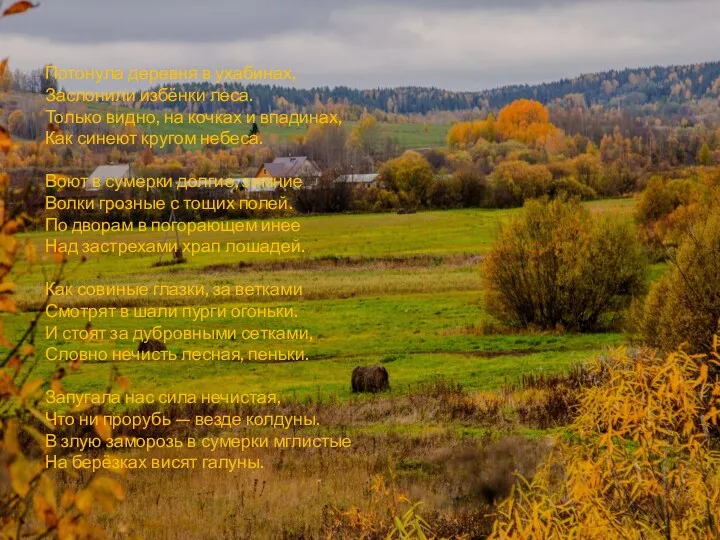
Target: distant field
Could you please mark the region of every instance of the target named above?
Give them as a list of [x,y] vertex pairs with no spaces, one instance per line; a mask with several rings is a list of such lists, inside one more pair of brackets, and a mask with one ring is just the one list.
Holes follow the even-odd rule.
[[[310,361],[271,364],[190,362],[162,363],[127,362],[119,366],[139,390],[155,391],[170,388],[180,391],[272,390],[293,398],[319,394],[349,398],[349,374],[355,365],[382,361],[391,374],[394,391],[438,374],[462,382],[467,388],[491,391],[529,371],[557,371],[623,341],[619,334],[579,335],[530,334],[526,335],[484,335],[482,328],[487,316],[484,311],[479,259],[492,243],[499,224],[515,211],[472,210],[391,214],[300,217],[302,232],[290,234],[252,233],[252,240],[299,240],[307,251],[294,257],[242,256],[235,254],[198,255],[185,264],[169,267],[152,267],[157,256],[91,256],[82,265],[74,262],[68,284],[204,284],[209,292],[214,285],[262,284],[303,285],[303,298],[237,298],[221,296],[158,298],[107,297],[103,298],[56,298],[59,305],[90,306],[210,305],[228,307],[236,304],[295,307],[297,319],[250,319],[212,318],[201,323],[188,319],[118,319],[93,321],[94,328],[122,328],[148,330],[157,324],[170,329],[196,327],[210,329],[236,328],[307,329],[312,339],[303,343],[284,341],[167,343],[170,351],[222,349],[258,349],[303,350]],[[93,362],[67,381],[67,389],[90,390],[107,379],[109,365]],[[37,274],[20,274],[20,307],[33,308],[43,297],[43,283]],[[606,200],[588,204],[593,210],[615,214],[625,220],[633,209],[633,200]],[[134,349],[137,345],[130,339],[115,342],[85,343],[80,346],[91,350]],[[30,315],[25,313],[6,318],[8,333],[18,332]],[[82,328],[87,321],[56,319],[59,329]],[[124,241],[161,241],[148,233],[125,234]],[[230,234],[192,237],[199,241],[231,241]],[[30,236],[42,252],[46,234],[33,232]],[[63,341],[53,344],[63,351],[79,348],[77,343]],[[38,343],[41,351],[49,344],[43,330]],[[53,371],[52,363],[41,361],[42,371]],[[104,240],[118,240],[118,235],[108,235]]]
[[[426,124],[419,123],[403,124],[380,122],[379,126],[382,133],[396,140],[401,147],[406,149],[436,147],[445,147],[447,143],[446,135],[450,126],[449,124]],[[198,138],[202,135],[213,134],[219,134],[226,130],[235,135],[243,135],[248,133],[250,126],[243,124],[170,124],[164,122],[162,111],[145,111],[155,113],[159,123],[155,125],[143,124],[142,128],[145,133],[154,133],[163,135],[172,134],[195,134]],[[276,124],[259,125],[262,142],[286,141],[293,137],[304,135],[308,126],[284,126]],[[137,112],[130,109],[113,108],[100,104],[89,104],[87,110],[96,111],[116,110],[120,112]],[[347,121],[342,124],[349,133],[357,121]],[[194,146],[190,145],[188,149],[196,149],[202,145],[198,144]]]

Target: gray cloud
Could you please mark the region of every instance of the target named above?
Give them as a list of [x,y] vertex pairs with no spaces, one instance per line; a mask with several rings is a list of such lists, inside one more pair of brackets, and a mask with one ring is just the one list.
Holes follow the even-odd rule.
[[[38,37],[47,37],[57,42],[70,43],[97,43],[139,41],[148,42],[224,42],[246,39],[264,39],[273,34],[299,31],[332,32],[335,24],[346,12],[360,6],[364,9],[376,11],[379,18],[387,9],[404,11],[467,12],[475,13],[486,11],[532,12],[544,9],[598,2],[598,0],[368,0],[361,2],[353,0],[313,0],[306,2],[294,0],[210,0],[203,2],[192,0],[173,0],[165,2],[146,0],[125,0],[121,2],[105,0],[45,0],[41,7],[21,17],[15,16],[2,21],[2,31]],[[678,1],[674,0],[609,0],[609,2],[648,4]]]
[[104,0],[45,0],[41,7],[23,15],[0,20],[0,51],[11,56],[11,66],[29,69],[51,62],[67,68],[237,68],[249,64],[269,68],[292,68],[298,77],[297,86],[346,84],[361,87],[409,85],[431,85],[454,89],[478,89],[513,83],[532,83],[599,70],[655,64],[687,63],[717,59],[720,42],[720,3],[716,0],[494,0],[482,2],[475,0],[372,0],[364,3],[345,0],[240,2],[236,0],[217,0],[201,3],[184,0],[168,2],[129,0],[108,3]]

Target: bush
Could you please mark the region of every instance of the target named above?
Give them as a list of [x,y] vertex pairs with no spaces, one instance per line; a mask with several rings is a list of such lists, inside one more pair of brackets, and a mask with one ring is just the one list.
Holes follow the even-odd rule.
[[604,323],[609,323],[631,304],[633,297],[645,291],[647,265],[641,248],[630,225],[619,220],[593,214],[576,200],[568,202],[557,199],[552,201],[532,201],[526,204],[523,213],[504,226],[484,265],[484,278],[486,282],[486,306],[489,313],[508,326],[518,328],[565,329],[582,332],[596,330]]
[[351,208],[353,211],[366,212],[381,212],[395,209],[400,206],[400,201],[398,195],[394,192],[376,186],[372,186],[366,189],[359,189],[355,190],[353,202]]
[[583,200],[587,200],[596,198],[596,193],[592,188],[580,182],[573,177],[565,177],[563,178],[553,179],[550,186],[549,195],[552,197],[578,197]]
[[[498,206],[520,206],[524,200],[540,197],[548,194],[553,176],[546,165],[531,165],[523,161],[504,161],[496,166],[491,176],[493,186],[497,194],[504,194],[498,198]],[[505,201],[505,197],[509,198]]]
[[398,194],[402,202],[404,199],[410,207],[428,204],[434,178],[434,172],[428,161],[419,153],[412,151],[406,151],[403,155],[387,162],[380,170],[381,181],[384,187]]
[[720,382],[709,377],[710,370],[720,358],[716,353],[700,358],[679,351],[661,357],[646,349],[632,355],[627,349],[620,349],[607,358],[597,358],[589,367],[605,381],[582,392],[577,416],[565,440],[558,443],[548,459],[530,482],[526,482],[498,507],[497,518],[490,538],[575,538],[592,539],[627,538],[719,538],[720,492],[720,456],[713,445],[711,429],[717,430],[720,405]]
[[642,304],[636,303],[633,313],[631,332],[646,344],[666,351],[673,350],[686,342],[689,352],[708,352],[712,346],[712,338],[720,329],[720,212],[710,212],[707,221],[696,221],[672,258],[672,269],[653,286],[646,300]]

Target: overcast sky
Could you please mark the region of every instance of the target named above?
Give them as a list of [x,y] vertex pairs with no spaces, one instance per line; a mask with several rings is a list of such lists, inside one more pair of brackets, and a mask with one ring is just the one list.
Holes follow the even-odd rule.
[[720,60],[720,0],[374,0],[369,2],[344,0],[203,0],[43,0],[40,7],[21,15],[0,19],[0,56],[9,55],[11,68],[32,69],[49,62],[65,68],[240,68],[250,64],[259,68],[292,69],[297,76],[296,87],[345,85],[364,88],[410,85],[435,86],[455,90],[478,90],[508,84],[542,82],[606,69]]

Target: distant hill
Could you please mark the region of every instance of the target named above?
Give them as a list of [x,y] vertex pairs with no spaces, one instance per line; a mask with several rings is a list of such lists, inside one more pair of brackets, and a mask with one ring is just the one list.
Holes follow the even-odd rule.
[[[587,105],[619,106],[632,108],[648,104],[681,104],[720,96],[720,61],[688,65],[647,67],[643,68],[605,71],[536,85],[514,85],[475,92],[455,92],[437,88],[415,87],[381,88],[361,90],[343,86],[302,89],[284,86],[233,83],[227,84],[194,83],[174,85],[179,88],[207,92],[221,88],[240,91],[246,89],[253,99],[251,103],[221,104],[210,102],[197,104],[177,102],[173,109],[186,112],[213,112],[219,110],[238,112],[263,112],[283,110],[311,111],[317,104],[339,104],[371,110],[379,109],[387,113],[408,114],[425,114],[433,111],[496,110],[517,99],[532,98],[547,104],[571,94],[582,94]],[[148,108],[167,109],[168,103],[143,104]]]

